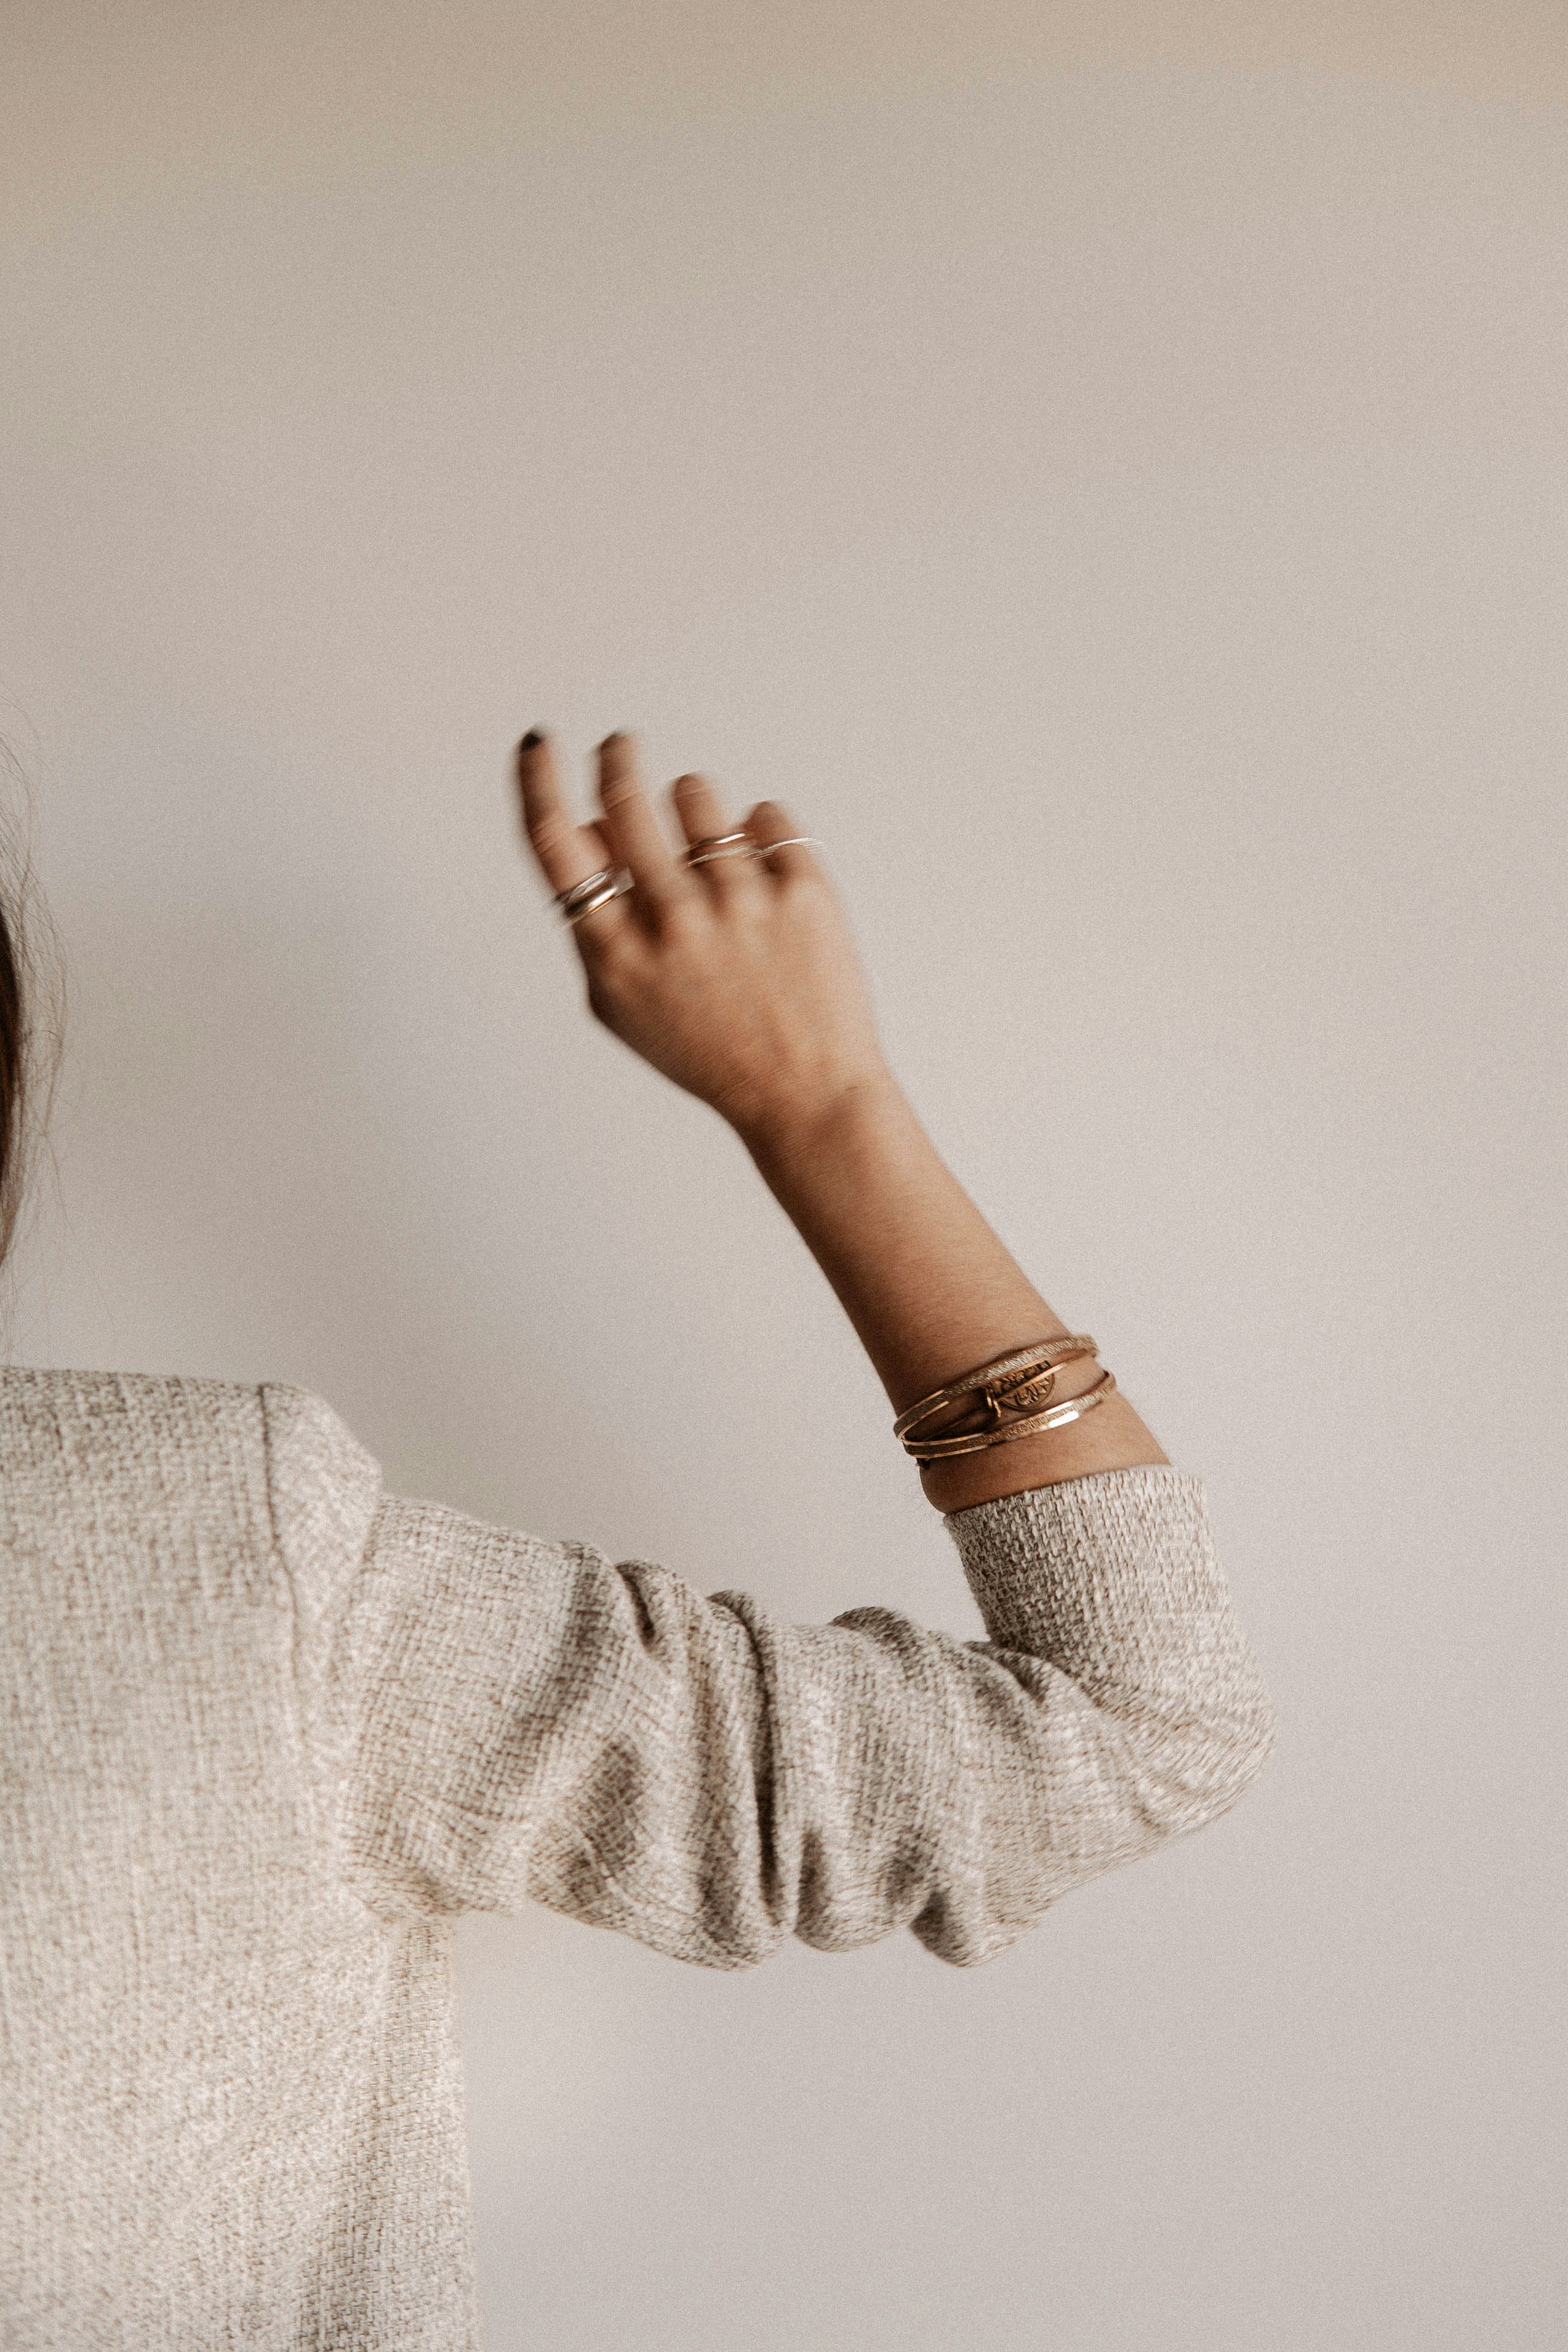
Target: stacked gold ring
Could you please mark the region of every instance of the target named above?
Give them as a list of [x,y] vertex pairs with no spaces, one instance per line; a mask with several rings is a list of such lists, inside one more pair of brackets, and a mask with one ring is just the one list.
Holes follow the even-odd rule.
[[555,902],[564,921],[574,925],[599,907],[629,891],[633,886],[630,875],[624,870],[605,868],[587,877],[556,895]]
[[696,867],[726,856],[756,854],[756,846],[746,830],[741,829],[728,834],[705,837],[690,845],[683,854],[683,861],[689,867]]

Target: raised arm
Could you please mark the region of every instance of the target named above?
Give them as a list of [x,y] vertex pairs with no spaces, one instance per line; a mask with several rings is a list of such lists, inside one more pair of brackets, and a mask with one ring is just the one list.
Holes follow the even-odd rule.
[[[1170,1464],[1117,1389],[1077,1421],[934,1463],[922,1475],[956,1544],[987,1638],[963,1642],[873,1601],[847,1608],[825,1625],[792,1625],[742,1590],[701,1594],[668,1568],[486,1526],[445,1505],[376,1496],[377,1467],[319,1399],[269,1391],[268,1410],[276,1524],[342,1527],[346,1596],[313,1612],[334,1633],[331,1704],[350,1731],[336,1852],[365,1902],[398,1913],[512,1908],[531,1898],[683,1959],[722,1969],[755,1965],[792,1935],[822,1950],[850,1950],[905,1927],[939,1958],[969,1967],[1006,1949],[1063,1894],[1222,1815],[1262,1771],[1275,1740],[1274,1713],[1215,1552],[1200,1481]],[[630,743],[614,737],[599,750],[600,814],[581,826],[565,811],[547,744],[527,741],[519,756],[529,836],[574,927],[594,1012],[642,1056],[729,1119],[826,1272],[898,1409],[1063,1328],[940,1161],[888,1072],[836,894],[784,810],[764,803],[731,828],[709,783],[683,776],[672,797],[693,861],[675,855],[637,782]],[[1082,1355],[1061,1367],[1066,1402],[1100,1370]],[[318,1543],[295,1562],[302,1590]]]
[[[525,737],[518,756],[526,828],[541,866],[558,894],[605,869],[631,876],[632,889],[595,907],[573,924],[595,1015],[629,1046],[731,1122],[825,1272],[873,1362],[897,1412],[978,1364],[1067,1331],[936,1153],[885,1062],[850,935],[826,874],[784,809],[766,801],[732,825],[706,779],[683,775],[670,795],[687,846],[721,842],[696,867],[674,853],[641,787],[631,738],[617,733],[598,747],[599,816],[578,826],[565,810],[549,740]],[[1091,1473],[1168,1461],[1119,1387],[1079,1420],[1014,1442],[923,1466],[926,1496],[942,1512]],[[1093,1387],[1103,1367],[1080,1357],[1058,1371],[1053,1404]]]

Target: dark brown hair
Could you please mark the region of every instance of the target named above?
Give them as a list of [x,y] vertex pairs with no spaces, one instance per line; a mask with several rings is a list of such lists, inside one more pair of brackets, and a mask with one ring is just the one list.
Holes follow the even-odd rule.
[[0,1259],[4,1255],[16,1222],[15,1190],[16,1138],[25,1107],[26,1076],[21,1044],[25,1013],[16,954],[13,946],[10,928],[0,907]]
[[[56,932],[39,896],[26,832],[20,839],[8,814],[0,830],[0,1265],[9,1252],[21,1215],[35,1150],[46,1134],[64,1042],[64,989]],[[0,767],[20,784],[21,768],[8,747],[0,741]],[[35,934],[42,938],[48,953],[40,961]]]

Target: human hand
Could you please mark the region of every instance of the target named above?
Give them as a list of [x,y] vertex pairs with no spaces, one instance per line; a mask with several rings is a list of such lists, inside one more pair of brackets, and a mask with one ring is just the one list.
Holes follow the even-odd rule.
[[[692,868],[672,852],[638,780],[634,740],[615,733],[597,749],[598,816],[577,825],[564,808],[549,738],[524,739],[517,755],[524,827],[540,867],[557,894],[605,868],[629,870],[634,887],[582,917],[572,926],[595,1016],[654,1067],[720,1112],[751,1145],[815,1124],[857,1091],[889,1086],[863,976],[835,892],[811,848],[791,839],[801,830],[777,802],[760,802],[743,821],[752,846]],[[710,782],[689,773],[675,782],[668,795],[687,846],[734,831]]]

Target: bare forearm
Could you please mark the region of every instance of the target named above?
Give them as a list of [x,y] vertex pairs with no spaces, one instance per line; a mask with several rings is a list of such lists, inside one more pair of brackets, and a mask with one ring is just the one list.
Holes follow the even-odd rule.
[[[670,795],[689,851],[678,864],[643,794],[630,737],[616,733],[598,746],[601,814],[591,829],[573,826],[563,805],[550,741],[536,729],[518,748],[528,836],[556,893],[584,893],[584,912],[572,918],[595,1015],[643,1058],[720,1112],[739,1133],[838,1295],[898,1411],[1004,1352],[1067,1332],[941,1160],[886,1067],[858,960],[829,880],[797,826],[776,803],[762,802],[733,829],[710,782],[693,773],[677,780]],[[1167,1461],[1119,1390],[1076,1423],[923,1467],[925,1495],[944,1510],[1100,1471]],[[1062,1366],[1054,1394],[1065,1402],[1094,1384],[1101,1368],[1082,1358]],[[629,897],[616,888],[616,866],[631,877]]]
[[[816,1256],[866,1348],[896,1412],[968,1370],[1034,1340],[1065,1335],[1068,1328],[1044,1301],[942,1160],[891,1077],[856,1087],[823,1117],[771,1120],[763,1129],[739,1130],[761,1172]],[[1023,1440],[925,1465],[921,1475],[927,1497],[942,1511],[1094,1472],[1165,1462],[1167,1458],[1120,1388],[1079,1420]],[[1063,1402],[1094,1385],[1106,1367],[1085,1358],[1062,1366],[1055,1394]]]

